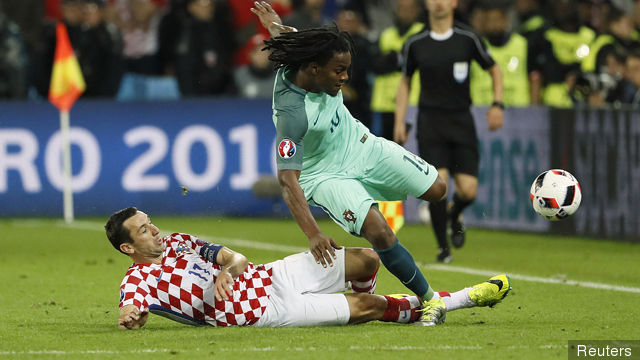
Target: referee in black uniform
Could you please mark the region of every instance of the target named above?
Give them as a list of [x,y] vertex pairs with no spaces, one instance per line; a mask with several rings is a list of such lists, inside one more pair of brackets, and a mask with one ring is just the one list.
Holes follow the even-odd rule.
[[493,60],[482,41],[469,27],[454,21],[454,12],[459,0],[425,0],[429,13],[429,24],[424,31],[408,39],[403,50],[404,63],[403,74],[397,93],[394,132],[394,140],[402,145],[407,139],[405,121],[411,75],[418,69],[420,73],[421,87],[417,130],[420,156],[437,168],[440,176],[448,182],[450,172],[454,179],[455,189],[453,205],[448,212],[446,199],[429,205],[434,232],[440,249],[437,261],[446,263],[451,261],[451,252],[447,239],[447,221],[450,221],[452,245],[457,248],[463,246],[465,239],[465,230],[460,218],[463,209],[470,205],[476,197],[478,182],[479,155],[478,140],[470,108],[469,72],[471,60],[477,61],[492,76],[494,101],[486,116],[490,131],[498,129],[503,125],[502,78],[500,68]]

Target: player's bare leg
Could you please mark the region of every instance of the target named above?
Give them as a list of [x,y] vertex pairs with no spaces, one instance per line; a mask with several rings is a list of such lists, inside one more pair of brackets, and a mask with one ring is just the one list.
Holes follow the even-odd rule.
[[361,229],[361,235],[371,243],[376,253],[386,268],[404,284],[418,295],[424,295],[428,290],[428,285],[420,272],[417,268],[413,259],[407,250],[401,245],[381,213],[376,206],[371,206]]
[[390,247],[395,243],[396,239],[395,235],[387,223],[385,219],[376,206],[371,206],[363,224],[361,231],[361,235],[371,243],[375,249],[386,249]]
[[[417,324],[422,324],[428,326],[435,325],[444,321],[446,313],[444,304],[429,286],[421,271],[419,269],[410,253],[400,243],[382,215],[376,207],[372,206],[369,211],[361,230],[361,235],[367,239],[373,246],[380,259],[387,269],[402,282],[405,286],[416,294],[423,303],[423,312],[422,317]],[[440,196],[444,195],[446,184],[441,190]]]
[[380,260],[376,252],[371,249],[361,248],[347,248],[345,251],[345,279],[349,284],[349,286],[353,292],[360,292],[373,294],[376,288],[377,276],[380,263]]
[[410,323],[414,322],[419,319],[422,314],[421,311],[422,306],[420,300],[415,296],[411,296],[396,298],[389,296],[384,296],[360,293],[354,294],[346,294],[347,301],[349,305],[350,313],[350,318],[349,323],[353,324],[366,322],[376,320],[387,322]]
[[345,253],[345,280],[349,281],[372,276],[378,269],[380,260],[377,254],[372,249],[364,248],[346,248]]
[[359,293],[352,294],[345,294],[349,305],[350,315],[349,323],[352,324],[361,323],[376,320],[381,318],[386,308],[386,301],[383,297],[369,294]]
[[423,194],[419,198],[426,201],[432,202],[436,202],[441,200],[446,199],[447,191],[447,178],[448,180],[446,169],[442,169],[445,171],[441,173],[441,169],[438,169],[439,176],[437,177],[435,181],[429,189]]
[[492,277],[486,281],[453,293],[442,291],[438,293],[438,299],[422,303],[417,296],[405,295],[395,295],[383,296],[368,294],[345,294],[349,305],[350,313],[349,323],[361,323],[376,320],[388,322],[407,323],[422,322],[423,313],[433,301],[442,302],[446,305],[446,312],[454,311],[460,309],[476,307],[492,307],[499,303],[507,296],[511,289],[511,283],[508,275],[503,274]]

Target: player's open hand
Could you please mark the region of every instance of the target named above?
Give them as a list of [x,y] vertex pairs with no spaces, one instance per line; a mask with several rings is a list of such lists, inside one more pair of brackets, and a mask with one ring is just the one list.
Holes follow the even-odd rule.
[[333,259],[336,259],[336,257],[334,249],[341,249],[342,246],[337,245],[333,239],[329,237],[322,233],[316,235],[309,238],[310,246],[310,250],[315,259],[318,264],[322,264],[322,267],[333,266]]
[[501,128],[503,125],[503,110],[499,107],[493,106],[489,108],[486,117],[488,123],[488,127],[490,131],[494,131]]
[[280,17],[271,6],[270,4],[265,1],[254,1],[254,7],[250,9],[253,13],[257,15],[260,21],[265,28],[269,31],[272,36],[277,36],[277,34],[284,32],[294,32],[298,30],[294,28],[289,26],[282,25],[282,21]]
[[130,329],[128,330],[139,329],[146,321],[149,313],[148,309],[141,310],[134,306],[131,310],[126,313],[121,315],[118,320],[118,327],[121,329]]
[[214,285],[214,292],[216,300],[220,301],[224,300],[228,300],[233,297],[233,292],[234,280],[230,273],[227,269],[223,269],[220,273],[217,278]]

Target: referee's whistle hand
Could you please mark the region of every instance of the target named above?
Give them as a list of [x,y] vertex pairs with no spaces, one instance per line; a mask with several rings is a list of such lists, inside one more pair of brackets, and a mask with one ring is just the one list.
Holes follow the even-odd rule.
[[395,131],[394,129],[394,142],[398,143],[398,144],[402,145],[408,140],[408,136],[406,132],[407,131],[401,131],[396,129]]

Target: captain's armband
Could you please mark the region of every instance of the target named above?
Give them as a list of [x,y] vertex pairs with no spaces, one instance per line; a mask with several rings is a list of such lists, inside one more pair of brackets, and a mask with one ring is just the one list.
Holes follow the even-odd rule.
[[200,256],[204,257],[206,260],[213,264],[217,264],[217,260],[216,262],[218,252],[224,247],[222,245],[212,244],[207,243],[207,244],[202,246],[200,250]]

